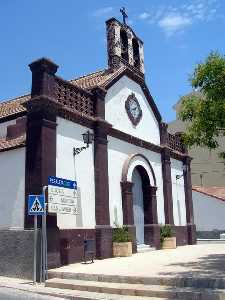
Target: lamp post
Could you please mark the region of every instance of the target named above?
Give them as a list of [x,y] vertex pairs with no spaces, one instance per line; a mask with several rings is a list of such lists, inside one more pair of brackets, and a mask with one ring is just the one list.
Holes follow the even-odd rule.
[[184,175],[187,171],[187,166],[185,165],[183,165],[183,171],[184,173],[180,175],[176,175],[176,180],[178,180],[184,176]]
[[91,144],[94,138],[93,132],[92,134],[88,129],[88,131],[82,134],[83,140],[86,145],[86,146],[81,147],[77,148],[74,147],[73,150],[73,156],[75,156],[82,152],[84,150],[88,148],[89,146],[89,144]]

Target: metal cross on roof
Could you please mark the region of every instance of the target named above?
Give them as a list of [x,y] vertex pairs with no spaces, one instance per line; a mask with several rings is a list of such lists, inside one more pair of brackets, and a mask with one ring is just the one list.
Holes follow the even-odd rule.
[[126,24],[126,18],[128,18],[128,16],[125,10],[125,7],[122,7],[120,10],[121,13],[123,18],[123,23]]

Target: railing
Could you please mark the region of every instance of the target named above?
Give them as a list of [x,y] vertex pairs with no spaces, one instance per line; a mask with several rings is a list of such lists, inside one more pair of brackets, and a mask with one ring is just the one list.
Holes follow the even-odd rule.
[[184,152],[185,150],[185,148],[182,142],[181,143],[181,139],[179,135],[175,135],[168,133],[168,146],[172,149],[179,152]]
[[55,77],[55,96],[58,102],[64,106],[88,116],[94,116],[94,108],[93,101],[90,94],[88,92],[84,91],[78,87],[58,77]]

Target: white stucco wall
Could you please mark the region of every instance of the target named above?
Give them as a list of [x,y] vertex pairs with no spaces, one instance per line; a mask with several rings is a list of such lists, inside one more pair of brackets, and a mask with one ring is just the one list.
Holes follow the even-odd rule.
[[95,226],[95,197],[94,174],[93,149],[93,145],[90,145],[89,148],[83,151],[76,157],[76,160],[74,164],[73,147],[80,147],[84,146],[82,134],[88,130],[86,127],[84,127],[62,118],[57,118],[57,146],[56,169],[56,176],[72,180],[77,179],[78,188],[80,195],[78,205],[79,214],[77,216],[69,215],[65,215],[57,214],[57,225],[62,229],[83,228],[81,227],[92,228]]
[[176,180],[176,175],[183,175],[183,162],[173,159],[171,159],[171,168],[172,188],[173,204],[174,224],[178,226],[185,225],[186,225],[186,212],[185,197],[184,184],[184,180],[183,176],[181,178],[177,179]]
[[3,122],[5,123],[0,123],[0,139],[5,138],[7,134],[7,127],[8,125],[12,125],[16,123],[16,120],[10,120],[12,121]]
[[[105,108],[106,112],[106,120],[113,125],[113,127],[126,133],[155,144],[160,144],[160,136],[158,123],[142,90],[140,86],[126,76],[124,76],[114,84],[107,92],[105,100],[106,106]],[[143,115],[140,121],[136,127],[131,122],[127,114],[125,107],[125,102],[127,98],[131,93],[135,93],[135,95],[141,107]]]
[[198,231],[209,231],[217,229],[218,230],[225,230],[225,201],[220,200],[216,198],[194,191],[193,192],[192,194],[193,198],[194,218],[197,230]]
[[[137,153],[142,154],[148,159],[152,166],[156,177],[157,193],[157,203],[158,219],[159,223],[165,223],[164,210],[163,183],[162,177],[161,160],[161,155],[157,153],[147,150],[125,142],[112,137],[108,137],[108,159],[109,181],[109,192],[110,214],[110,221],[112,226],[116,222],[123,225],[122,200],[121,190],[120,181],[121,183],[122,170],[124,163],[129,156]],[[132,167],[132,163],[129,170],[131,170],[135,167],[136,161]],[[155,184],[150,176],[151,185]],[[129,171],[127,176],[132,176],[131,171]],[[144,162],[140,160],[139,164],[144,164]]]
[[7,228],[24,228],[24,215],[25,193],[25,148],[20,148],[18,149],[2,152],[0,154],[0,229]]

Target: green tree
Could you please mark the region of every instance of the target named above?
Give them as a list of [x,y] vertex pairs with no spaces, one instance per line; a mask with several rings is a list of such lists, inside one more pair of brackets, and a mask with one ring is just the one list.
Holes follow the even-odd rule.
[[[186,96],[182,97],[182,101],[181,110],[178,117],[183,121],[187,122],[188,126],[186,132],[183,136],[184,143],[190,146],[201,146],[206,147],[211,150],[219,147],[218,141],[218,137],[225,136],[225,57],[216,52],[212,52],[203,63],[199,63],[195,68],[193,74],[190,79],[191,84],[195,91]],[[225,159],[225,151],[219,155]]]

